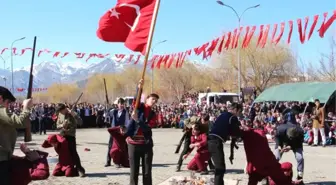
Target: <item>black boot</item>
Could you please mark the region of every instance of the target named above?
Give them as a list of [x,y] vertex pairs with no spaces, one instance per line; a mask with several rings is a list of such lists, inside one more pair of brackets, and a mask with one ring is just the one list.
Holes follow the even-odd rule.
[[300,181],[302,181],[297,185],[304,185],[303,178],[299,176],[297,176],[297,180]]
[[176,172],[180,172],[181,170],[181,165],[178,165],[176,168]]

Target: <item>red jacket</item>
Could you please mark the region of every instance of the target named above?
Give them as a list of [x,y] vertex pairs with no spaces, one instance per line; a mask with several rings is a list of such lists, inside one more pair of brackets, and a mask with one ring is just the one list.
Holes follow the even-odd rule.
[[[193,135],[191,137],[191,143],[193,144],[198,143],[200,144],[198,148],[197,146],[197,152],[200,153],[207,153],[208,151],[207,139],[207,135],[204,133],[201,134],[197,136]],[[192,149],[191,151],[188,153],[191,153]]]
[[55,147],[55,150],[56,152],[59,156],[59,161],[58,163],[63,166],[74,165],[74,163],[71,157],[69,150],[68,143],[64,137],[58,134],[54,134],[56,135],[49,135],[42,145],[43,148],[48,148],[53,146],[50,143],[53,141],[58,143],[57,147]]

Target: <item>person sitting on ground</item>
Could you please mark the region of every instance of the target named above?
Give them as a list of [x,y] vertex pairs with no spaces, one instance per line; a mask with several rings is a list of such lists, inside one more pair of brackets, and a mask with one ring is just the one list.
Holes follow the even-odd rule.
[[47,159],[48,153],[36,150],[32,150],[27,147],[26,145],[22,144],[20,146],[21,151],[26,155],[24,157],[14,156],[11,160],[11,184],[16,185],[28,185],[33,179],[33,181],[40,180],[44,180],[48,178],[49,176],[49,167]]

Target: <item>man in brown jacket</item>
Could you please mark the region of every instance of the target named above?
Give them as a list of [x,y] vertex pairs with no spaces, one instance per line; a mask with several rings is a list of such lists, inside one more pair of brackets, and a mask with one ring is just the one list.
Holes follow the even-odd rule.
[[312,117],[313,121],[313,127],[314,139],[313,146],[317,146],[318,144],[318,132],[320,132],[322,140],[322,145],[325,146],[326,144],[326,139],[324,127],[325,114],[324,109],[321,105],[319,100],[317,98],[315,101],[315,108],[314,108]]
[[0,185],[10,185],[10,160],[12,156],[15,146],[17,135],[16,128],[25,128],[26,124],[29,124],[30,110],[32,107],[32,100],[28,99],[23,101],[23,109],[19,115],[17,115],[8,111],[9,104],[16,101],[15,97],[12,94],[7,88],[0,86]]
[[57,125],[57,129],[60,129],[60,135],[61,135],[68,141],[69,151],[71,156],[75,163],[77,169],[79,173],[80,177],[85,177],[85,169],[82,167],[79,155],[78,154],[76,146],[76,132],[78,115],[74,111],[69,109],[65,104],[61,103],[59,103],[56,110],[58,114],[58,119],[56,125]]

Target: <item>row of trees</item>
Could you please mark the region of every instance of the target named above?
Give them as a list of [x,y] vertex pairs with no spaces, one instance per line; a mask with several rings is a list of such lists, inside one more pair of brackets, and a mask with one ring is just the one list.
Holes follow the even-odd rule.
[[[331,46],[331,51],[321,55],[321,59],[318,66],[300,61],[286,45],[268,45],[264,48],[252,47],[257,44],[250,44],[250,47],[240,50],[242,87],[255,87],[258,91],[262,91],[269,86],[288,82],[309,81],[336,81],[336,62],[335,57],[336,42],[332,39]],[[208,65],[204,65],[186,61],[183,67],[178,69],[155,69],[154,72],[153,92],[158,93],[162,100],[169,102],[181,100],[183,94],[187,92],[204,91],[208,86],[213,91],[221,91],[225,89],[230,92],[237,92],[237,78],[238,74],[237,51],[234,49],[226,51],[221,55],[214,55]],[[98,102],[105,103],[105,95],[103,79],[105,78],[107,83],[108,94],[110,102],[115,100],[117,97],[130,96],[134,95],[136,86],[141,76],[141,71],[139,67],[130,66],[123,70],[114,74],[99,74],[89,77],[85,86],[80,88],[75,84],[55,84],[48,88],[48,92],[33,95],[40,101],[47,102],[74,102],[82,91],[84,94],[81,100],[94,103]],[[147,75],[145,80],[144,89],[144,94],[149,94],[151,90],[151,75]]]

